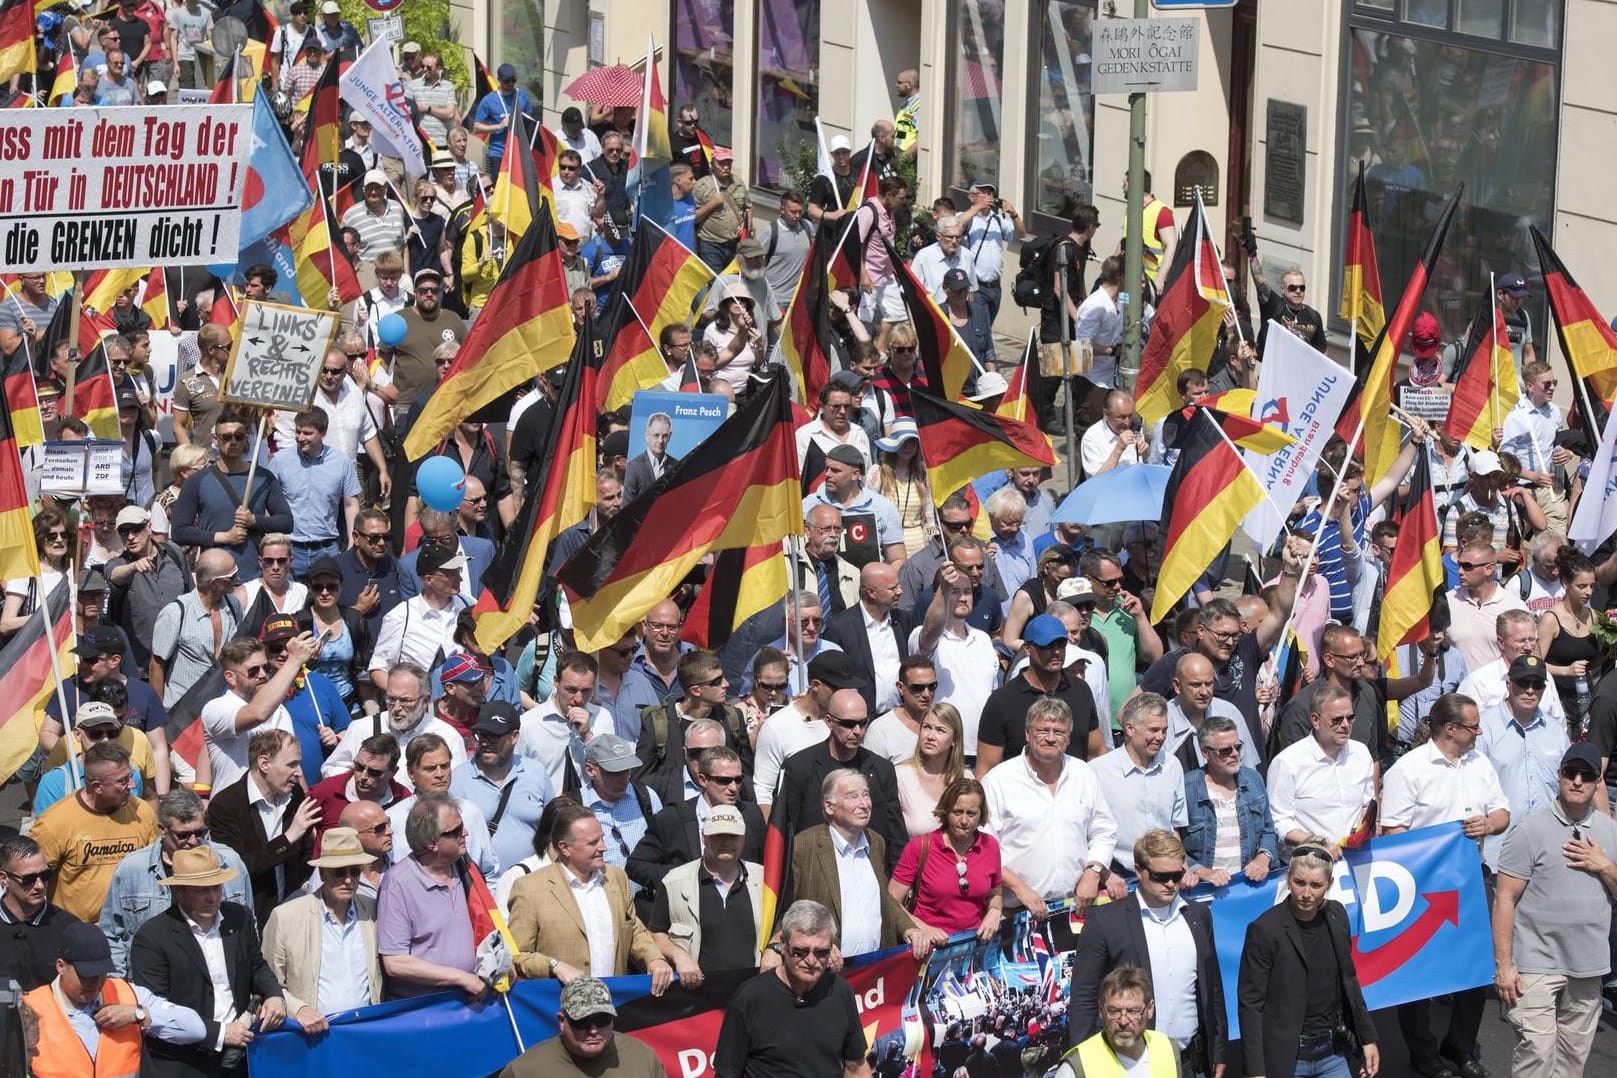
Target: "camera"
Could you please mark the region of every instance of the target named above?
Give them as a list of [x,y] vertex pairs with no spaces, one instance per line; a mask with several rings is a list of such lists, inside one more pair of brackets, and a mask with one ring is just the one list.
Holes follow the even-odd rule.
[[1003,211],[1003,199],[996,197],[992,203],[992,207],[995,212]]

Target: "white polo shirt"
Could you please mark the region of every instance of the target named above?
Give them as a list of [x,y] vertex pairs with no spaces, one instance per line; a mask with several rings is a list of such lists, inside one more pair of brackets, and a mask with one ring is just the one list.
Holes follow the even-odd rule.
[[1444,755],[1434,740],[1407,753],[1388,770],[1384,783],[1380,824],[1414,829],[1491,813],[1510,806],[1490,759],[1473,749],[1453,761]]
[[1358,823],[1362,810],[1375,795],[1374,763],[1366,746],[1351,738],[1333,758],[1325,753],[1314,736],[1308,736],[1286,748],[1271,761],[1268,776],[1269,802],[1278,838],[1296,829],[1335,841],[1347,837]]
[[284,706],[280,706],[263,722],[240,732],[235,729],[236,716],[249,703],[231,690],[204,705],[200,715],[209,760],[212,766],[212,785],[215,790],[220,790],[241,778],[246,773],[248,744],[251,735],[260,730],[281,729],[290,733],[294,731],[291,719]]
[[[977,751],[977,736],[983,707],[1001,681],[999,662],[991,637],[982,631],[967,625],[963,636],[956,635],[946,626],[930,655],[940,684],[934,701],[951,703],[960,713],[963,727],[965,756],[974,757]],[[920,654],[921,626],[917,625],[912,631],[908,643],[911,654]]]
[[[562,712],[558,709],[553,695],[534,708],[522,714],[516,751],[535,760],[547,773],[553,790],[561,791],[567,788],[565,778],[567,758],[571,756],[576,774],[580,783],[584,782],[584,744]],[[594,704],[587,704],[591,737],[603,734],[616,734],[616,724],[611,712]]]
[[1024,754],[994,767],[983,780],[990,823],[982,828],[1000,842],[1002,866],[1016,872],[1028,886],[1048,900],[1071,895],[1086,863],[1110,864],[1116,843],[1117,824],[1103,799],[1094,772],[1085,762],[1063,755],[1061,774],[1053,791],[1031,769],[1029,755]]

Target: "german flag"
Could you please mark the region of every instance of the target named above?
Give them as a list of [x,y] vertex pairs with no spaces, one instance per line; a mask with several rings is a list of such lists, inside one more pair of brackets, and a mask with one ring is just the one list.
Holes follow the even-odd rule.
[[561,144],[554,132],[543,123],[533,124],[533,139],[530,145],[542,198],[548,199],[553,213],[555,204],[554,181],[559,174],[559,156]]
[[1021,364],[1012,370],[1007,380],[1007,389],[994,413],[1001,417],[1020,421],[1035,422],[1037,418],[1030,418],[1029,391],[1028,381],[1030,371],[1038,364],[1038,327],[1034,326],[1029,329]]
[[[332,166],[339,158],[343,142],[340,123],[341,116],[340,65],[337,55],[333,53],[308,98],[309,104],[306,126],[308,130],[303,150],[302,166],[306,176],[316,177],[320,175],[320,165]],[[311,188],[317,196],[323,194],[319,183],[311,182]]]
[[227,689],[223,677],[222,667],[215,663],[173,706],[166,709],[168,718],[165,730],[171,751],[182,760],[194,771],[199,759],[206,751],[203,731],[198,719],[203,708],[208,702],[221,696]]
[[474,85],[473,108],[486,97],[497,90],[497,84],[491,71],[476,53],[471,52],[474,64],[473,77]]
[[[556,572],[557,581],[566,589],[573,617],[575,639],[580,650],[595,651],[617,640],[656,603],[666,598],[707,552],[778,544],[803,530],[801,500],[787,373],[778,369],[770,373],[754,395],[648,491],[620,511]],[[765,600],[744,592],[737,605],[760,609],[782,593],[783,587]]]
[[[225,327],[233,331],[241,316],[240,307],[235,291],[228,282],[224,282],[216,292],[208,317],[208,323]],[[300,278],[302,273],[300,266]]]
[[1602,317],[1540,232],[1534,226],[1532,235],[1542,268],[1545,286],[1563,352],[1566,356],[1574,376],[1584,379],[1590,395],[1609,410],[1617,398],[1617,334]]
[[91,272],[84,280],[82,305],[98,313],[111,312],[118,297],[126,290],[139,284],[145,273],[141,269],[102,269]]
[[642,100],[636,121],[636,151],[639,170],[639,195],[636,209],[642,217],[649,217],[660,224],[671,227],[674,210],[669,175],[673,157],[666,103],[661,87],[654,38],[648,33],[648,48],[644,69]]
[[987,413],[975,407],[940,398],[929,389],[912,386],[913,413],[918,429],[922,458],[926,463],[935,502],[941,505],[946,496],[990,472],[1009,468],[1038,466],[1053,467],[1056,459],[1048,438],[1032,424]]
[[223,66],[217,82],[210,94],[209,103],[215,105],[236,103],[238,98],[238,90],[235,72],[240,60],[239,49],[235,55],[223,59]]
[[[11,580],[38,577],[40,570],[36,545],[32,532],[32,518],[20,458],[20,449],[27,444],[39,444],[43,439],[31,371],[20,349],[5,358],[5,388],[7,407],[0,410],[0,578]],[[32,425],[36,435],[32,443],[25,443],[18,422],[20,412],[26,414],[25,400],[34,402],[32,409]],[[15,383],[26,383],[26,395],[14,394]],[[12,374],[19,367],[21,374]]]
[[71,406],[64,409],[64,413],[81,418],[88,426],[96,438],[117,439],[121,437],[119,425],[114,382],[104,348],[99,345],[92,348],[78,366],[75,378]]
[[1364,482],[1371,486],[1387,474],[1399,451],[1399,436],[1391,414],[1391,390],[1393,370],[1418,312],[1422,298],[1464,190],[1462,183],[1444,206],[1418,262],[1412,272],[1397,306],[1370,351],[1373,358],[1358,397],[1363,436]]
[[153,329],[163,330],[168,328],[172,319],[167,289],[165,272],[162,267],[154,267],[147,276],[145,289],[141,299],[141,306],[151,320]]
[[709,135],[698,127],[696,132],[697,140],[703,154],[704,161],[710,168],[713,158],[713,153],[716,148]]
[[[845,210],[857,210],[865,201],[879,196],[880,178],[871,167],[874,154],[875,143],[873,138],[865,150],[864,160],[859,183],[850,194]],[[835,184],[833,179],[833,190],[835,190]]]
[[1399,533],[1386,577],[1377,633],[1377,653],[1384,662],[1400,645],[1421,642],[1430,635],[1429,617],[1436,598],[1445,588],[1445,573],[1441,559],[1440,539],[1427,454],[1419,452],[1410,474],[1408,490],[1399,507]]
[[1264,490],[1228,437],[1221,430],[1224,414],[1210,408],[1197,408],[1179,441],[1180,454],[1165,491],[1162,527],[1164,550],[1150,621],[1160,624],[1231,539],[1243,519],[1265,498]]
[[70,99],[77,87],[78,75],[73,59],[71,49],[62,54],[58,59],[47,101],[41,103],[48,106],[55,106],[65,98]]
[[[9,780],[38,746],[38,734],[44,718],[44,708],[56,687],[51,654],[53,644],[56,652],[56,664],[64,678],[72,675],[76,668],[72,646],[75,641],[68,581],[64,579],[58,582],[39,609],[43,616],[31,616],[0,652],[0,698],[8,702],[0,722],[0,782]],[[6,509],[4,518],[23,517],[19,526],[7,519],[3,527],[6,553],[15,554],[25,548],[31,558],[36,551],[25,501],[21,510]],[[21,488],[20,467],[11,478],[0,479],[0,486]],[[8,578],[38,576],[37,560],[32,572],[6,573]],[[0,492],[0,497],[9,498],[10,492]],[[20,526],[20,536],[11,533]],[[11,461],[17,460],[13,450]]]
[[[648,215],[643,216],[602,318],[611,320],[602,326],[601,336],[610,343],[610,351],[601,372],[597,391],[600,410],[615,410],[628,402],[635,391],[657,385],[668,377],[668,369],[656,345],[665,326],[686,324],[697,295],[715,279],[711,270]],[[619,296],[626,298],[633,311],[622,311]],[[638,330],[631,324],[637,317],[641,325]]]
[[776,543],[718,552],[705,583],[687,614],[682,629],[681,638],[696,647],[713,650],[722,647],[744,621],[784,596],[788,587],[782,546]]
[[1473,322],[1457,369],[1445,426],[1450,436],[1477,449],[1490,449],[1493,443],[1493,431],[1500,427],[1519,399],[1519,382],[1502,315],[1491,305],[1479,311]]
[[603,365],[594,387],[596,409],[601,412],[617,410],[630,402],[635,391],[657,385],[670,375],[659,349],[629,301],[620,293],[613,293],[598,320],[599,335],[604,342],[609,342]]
[[[1203,399],[1180,410],[1178,414],[1187,425],[1193,417],[1193,413],[1203,410],[1210,411],[1228,438],[1238,446],[1263,454],[1271,454],[1296,443],[1295,437],[1284,431],[1252,419],[1247,414],[1225,407],[1216,407],[1211,399]],[[1252,394],[1254,391],[1234,390],[1219,397],[1228,398],[1235,394]],[[1250,409],[1251,398],[1246,399],[1246,407]]]
[[884,237],[880,240],[887,246],[904,305],[917,338],[918,354],[926,385],[950,401],[958,401],[976,366],[974,357],[950,321],[911,269]]
[[34,10],[28,0],[3,0],[0,4],[0,80],[7,80],[25,73],[33,73],[36,67],[34,43]]
[[760,952],[767,945],[773,935],[781,904],[787,891],[795,829],[788,806],[781,803],[778,789],[769,815],[762,866],[759,935]]
[[[512,237],[520,238],[530,230],[533,221],[540,216],[543,207],[536,164],[533,153],[508,153],[502,157],[494,191],[487,205],[487,212],[505,224]],[[532,120],[519,112],[514,114],[511,136],[521,145],[530,144],[535,126]]]
[[832,334],[828,282],[831,242],[828,229],[819,229],[816,233],[784,316],[781,349],[798,387],[799,399],[806,404],[817,404],[821,390],[829,382],[832,372],[826,345]]
[[276,231],[275,235],[296,254],[298,291],[307,306],[316,309],[329,309],[329,293],[333,287],[337,288],[342,303],[346,304],[359,297],[362,291],[353,267],[337,250],[333,237],[330,208],[319,187],[319,171],[311,171],[306,160],[305,175],[315,196],[309,209]]
[[[25,336],[24,343],[3,358],[3,387],[7,416],[5,420],[7,426],[0,434],[0,441],[10,439],[18,450],[43,443],[44,435],[35,386],[35,373]],[[0,475],[0,507],[4,507],[6,492],[3,487],[8,477]],[[0,447],[0,460],[10,460],[4,449]],[[0,573],[0,580],[13,578]],[[6,534],[0,542],[10,539]],[[31,537],[28,546],[33,549]]]
[[[412,461],[423,456],[467,416],[533,378],[534,374],[566,361],[576,344],[569,297],[556,234],[549,213],[538,213],[506,264],[484,310],[473,326],[448,373],[431,394],[404,441],[404,451]],[[506,157],[525,157],[520,152]]]
[[[1205,296],[1198,284],[1195,264],[1207,257],[1215,267],[1219,263],[1198,208],[1193,206],[1185,227],[1185,235],[1198,237],[1196,242],[1179,244],[1162,283],[1149,339],[1143,354],[1136,387],[1137,410],[1147,426],[1181,407],[1175,381],[1186,368],[1204,366],[1214,349],[1224,310]],[[1222,268],[1217,271],[1222,282]]]
[[1355,185],[1346,238],[1340,316],[1354,326],[1359,340],[1368,349],[1385,324],[1386,319],[1373,234],[1369,222],[1365,184],[1365,167],[1361,160]]
[[555,416],[547,433],[539,471],[530,480],[530,496],[524,501],[520,519],[508,532],[495,558],[483,575],[481,593],[474,607],[479,645],[490,654],[527,623],[540,590],[549,551],[558,534],[586,519],[595,500],[596,444],[595,382],[601,367],[602,349],[588,323],[577,335],[566,376],[555,403]]

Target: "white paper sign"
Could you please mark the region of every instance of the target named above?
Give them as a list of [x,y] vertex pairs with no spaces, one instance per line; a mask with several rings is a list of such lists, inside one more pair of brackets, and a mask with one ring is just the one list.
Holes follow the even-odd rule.
[[1434,423],[1441,423],[1446,420],[1450,408],[1451,398],[1451,390],[1441,386],[1420,387],[1411,385],[1400,387],[1400,408],[1409,414]]
[[320,367],[338,330],[338,313],[251,301],[245,303],[238,337],[224,375],[220,398],[232,402],[296,411],[306,409],[313,399]]
[[397,14],[366,19],[368,37],[371,42],[386,41],[386,42],[403,41],[405,36],[402,16]]
[[1199,20],[1192,18],[1160,18],[1156,19],[1099,19],[1094,24],[1092,55],[1092,88],[1095,95],[1192,91],[1197,89]]
[[125,493],[122,478],[122,443],[115,440],[89,439],[88,440],[46,441],[40,479],[41,493],[70,496]]

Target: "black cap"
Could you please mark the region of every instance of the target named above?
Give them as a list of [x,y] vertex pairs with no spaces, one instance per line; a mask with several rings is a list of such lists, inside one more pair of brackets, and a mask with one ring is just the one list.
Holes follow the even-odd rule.
[[309,581],[321,576],[337,578],[340,582],[343,574],[335,557],[325,554],[312,563],[304,575],[304,580]]
[[473,732],[504,736],[520,730],[520,716],[515,708],[503,701],[491,700],[483,703],[479,710],[477,719],[473,727]]
[[57,957],[71,965],[80,977],[107,976],[115,971],[108,941],[100,928],[95,925],[73,920],[65,926],[59,939]]
[[568,368],[564,362],[544,372],[543,376],[550,385],[557,389],[561,389],[564,385]]
[[963,269],[955,268],[945,272],[942,283],[945,290],[964,290],[970,288],[970,278]]
[[1536,681],[1542,685],[1548,681],[1547,666],[1541,658],[1531,654],[1525,654],[1515,658],[1508,667],[1507,678],[1513,682]]
[[835,689],[857,689],[863,687],[865,683],[850,657],[842,651],[823,652],[811,660],[808,665],[807,675],[810,680],[817,680]]
[[562,111],[561,119],[564,124],[582,124],[583,118],[581,111],[575,106],[570,106]]
[[82,659],[91,659],[109,655],[123,655],[127,647],[127,641],[122,631],[114,626],[97,624],[79,637],[74,649],[76,654]]
[[628,432],[619,430],[607,435],[601,442],[601,451],[604,457],[608,459],[618,456],[627,456],[628,442]]
[[1598,778],[1601,774],[1599,753],[1594,745],[1586,741],[1580,741],[1572,744],[1564,754],[1561,763],[1563,769],[1577,762],[1586,765]]
[[455,546],[446,547],[435,543],[422,546],[417,561],[417,576],[423,576],[428,573],[446,570],[464,572],[468,563],[457,542]]

